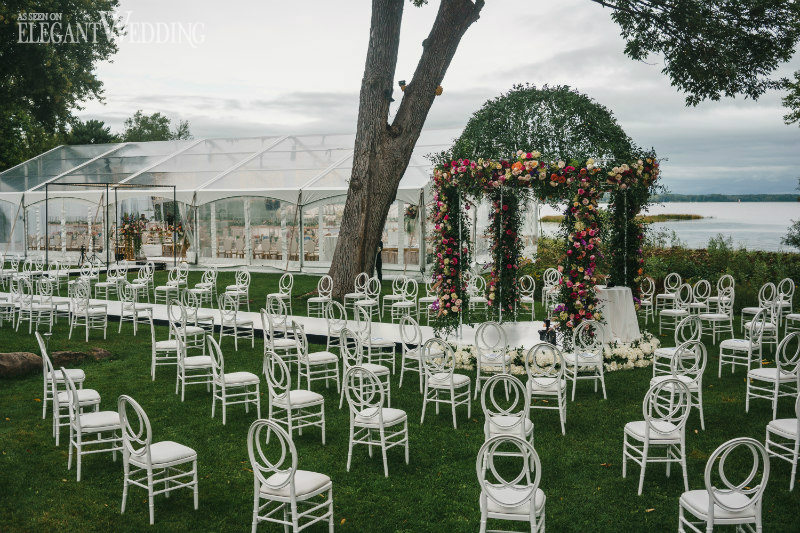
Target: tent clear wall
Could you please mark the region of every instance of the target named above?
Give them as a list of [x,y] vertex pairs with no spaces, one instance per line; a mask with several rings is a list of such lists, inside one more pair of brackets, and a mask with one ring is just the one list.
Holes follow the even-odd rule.
[[[352,166],[354,135],[282,135],[248,138],[202,139],[57,147],[0,174],[0,253],[22,255],[47,253],[50,258],[77,261],[81,247],[92,247],[104,259],[107,246],[114,250],[116,224],[125,214],[145,217],[149,223],[142,252],[150,258],[171,258],[172,234],[164,226],[180,224],[186,233],[177,246],[189,261],[201,264],[252,264],[292,270],[327,270],[336,243]],[[425,239],[431,235],[423,220],[429,210],[431,165],[428,155],[445,150],[459,133],[454,130],[429,130],[422,134],[400,186],[384,231],[384,264],[391,269],[420,271],[426,262]],[[416,219],[405,216],[410,205],[419,211]],[[111,184],[108,194],[101,184]]]

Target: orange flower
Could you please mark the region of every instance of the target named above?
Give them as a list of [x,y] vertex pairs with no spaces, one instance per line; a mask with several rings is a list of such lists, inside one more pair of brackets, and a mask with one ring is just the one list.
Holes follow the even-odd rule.
[[518,161],[512,165],[512,169],[521,171],[524,167],[523,163]]

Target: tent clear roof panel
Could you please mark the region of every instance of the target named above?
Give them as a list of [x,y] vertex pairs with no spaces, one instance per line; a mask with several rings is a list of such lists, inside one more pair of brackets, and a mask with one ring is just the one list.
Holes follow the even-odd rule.
[[94,145],[61,146],[52,151],[40,155],[20,165],[0,173],[0,192],[21,192],[31,189],[100,155],[112,149],[116,144],[98,144]]

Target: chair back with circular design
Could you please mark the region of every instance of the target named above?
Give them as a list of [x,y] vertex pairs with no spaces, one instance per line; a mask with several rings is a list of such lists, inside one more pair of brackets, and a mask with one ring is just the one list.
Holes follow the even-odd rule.
[[692,303],[706,304],[708,300],[711,295],[711,285],[709,281],[704,279],[699,279],[692,287]]
[[702,337],[702,320],[696,315],[692,315],[684,317],[675,328],[674,337],[675,347],[685,342],[693,340],[700,340]]
[[559,284],[561,277],[561,272],[554,268],[550,267],[545,270],[543,274],[543,290],[547,290]]
[[437,337],[433,337],[425,342],[423,346],[422,357],[422,363],[427,379],[437,375],[437,379],[441,380],[442,375],[448,375],[452,378],[455,368],[455,356],[451,345],[443,339]]
[[500,323],[493,321],[488,321],[480,324],[477,329],[475,335],[475,340],[476,356],[479,360],[495,360],[505,368],[505,360],[508,348],[507,337],[505,331]]
[[285,361],[273,351],[267,351],[264,357],[262,370],[265,375],[269,391],[270,401],[279,400],[283,400],[288,408],[291,409],[290,393],[291,387],[291,377],[289,369]]
[[279,293],[283,295],[291,295],[292,290],[294,281],[293,274],[286,272],[288,273],[283,274],[279,280]]
[[378,299],[381,289],[381,284],[380,280],[376,277],[370,277],[365,287],[365,293],[366,298],[376,300]]
[[249,288],[251,280],[251,275],[247,267],[242,267],[236,271],[235,278],[235,285],[241,290],[245,290]]
[[[272,493],[288,486],[289,495],[293,500],[296,495],[295,484],[295,477],[298,462],[296,448],[290,436],[281,425],[272,420],[262,419],[257,419],[251,425],[248,432],[247,441],[248,454],[254,475],[259,484],[269,488]],[[269,446],[281,450],[276,454],[268,454]],[[270,436],[274,432],[276,439],[270,442]]]
[[682,285],[682,279],[680,275],[676,272],[672,272],[667,275],[664,280],[664,285],[665,293],[669,293],[669,294],[677,292],[678,288]]
[[[478,453],[476,464],[476,469],[481,491],[481,497],[492,501],[500,508],[515,508],[523,506],[535,506],[533,501],[541,479],[541,462],[538,454],[531,443],[519,437],[508,435],[501,435],[489,439],[483,444]],[[522,460],[522,466],[518,471],[506,463],[510,461],[512,456],[517,461]],[[496,460],[500,457],[504,458],[501,465],[495,465]],[[509,470],[513,470],[513,474],[509,477]]]
[[675,295],[675,309],[686,309],[692,301],[693,292],[692,287],[689,283],[682,283],[674,293]]
[[726,315],[732,318],[734,305],[735,291],[732,287],[724,289],[720,296],[718,304],[718,312],[722,314]]
[[520,297],[533,298],[535,290],[535,281],[533,277],[529,275],[523,275],[519,280],[519,287]]
[[404,276],[396,276],[392,282],[392,295],[403,295],[405,290],[404,288],[408,278]]
[[293,320],[291,321],[292,338],[296,341],[299,361],[305,362],[308,360],[309,348],[308,340],[303,324]]
[[778,372],[796,376],[800,367],[800,331],[793,331],[783,338],[777,348],[775,360]]
[[317,290],[319,297],[325,297],[330,298],[333,288],[333,282],[332,277],[326,274],[319,279],[317,286]]
[[487,423],[504,433],[512,433],[519,432],[521,437],[525,437],[525,423],[530,407],[530,397],[523,382],[516,377],[505,373],[498,373],[486,380],[481,393],[481,405]]
[[537,344],[530,348],[524,357],[524,363],[526,372],[528,379],[536,385],[533,390],[556,386],[564,378],[565,368],[565,364],[562,351],[556,346],[549,343],[543,342]]
[[686,424],[692,403],[691,394],[687,385],[679,379],[673,377],[653,384],[647,392],[643,402],[643,413],[647,429],[652,438],[656,440],[676,430],[680,431]]
[[777,287],[778,297],[783,301],[791,301],[793,297],[795,290],[795,283],[791,278],[787,277],[780,281]]
[[402,290],[403,297],[407,301],[416,301],[418,295],[419,289],[418,283],[415,279],[411,278],[406,278]]
[[732,275],[728,274],[724,274],[718,279],[716,287],[718,295],[722,293],[725,289],[730,288],[734,288],[735,284],[735,280]]
[[[705,486],[709,496],[709,501],[713,501],[713,505],[709,505],[710,521],[714,520],[713,509],[717,507],[730,513],[734,513],[760,505],[769,478],[770,466],[767,451],[759,441],[746,437],[732,439],[722,444],[712,453],[707,462],[704,475]],[[735,481],[731,481],[730,470],[726,472],[726,461],[731,463],[737,474],[744,472],[750,472]],[[744,457],[750,455],[752,463],[750,468],[740,468],[744,459],[741,455],[740,450],[744,450]]]
[[332,300],[325,305],[325,318],[327,323],[328,335],[337,335],[343,328],[347,326],[347,314],[343,305],[339,301]]
[[470,297],[480,296],[484,296],[486,291],[486,281],[483,276],[477,275],[471,275],[467,283],[467,291]]
[[366,294],[366,287],[370,277],[366,272],[361,272],[356,276],[354,284],[354,292],[361,294]]
[[340,330],[340,342],[339,347],[345,369],[361,365],[363,360],[364,352],[362,340],[358,334],[349,328],[345,327]]
[[758,307],[765,308],[770,308],[772,302],[776,299],[777,295],[777,289],[773,282],[768,282],[763,284],[759,290],[758,297]]
[[152,459],[150,447],[152,443],[152,431],[149,419],[142,407],[132,397],[125,395],[121,395],[118,400],[118,410],[122,431],[122,443],[123,453],[128,458],[133,457],[147,465],[152,465]]
[[644,276],[640,282],[640,300],[650,300],[652,304],[652,299],[655,293],[655,282],[653,278],[649,276]]
[[683,376],[691,379],[694,383],[699,383],[702,378],[707,362],[707,351],[705,345],[699,340],[688,341],[678,346],[670,361],[670,370],[672,377]]
[[212,374],[215,382],[220,383],[224,390],[224,381],[223,377],[225,373],[225,367],[224,356],[218,342],[210,335],[206,335],[206,340],[208,347],[208,353],[211,359],[212,365],[211,364]]
[[408,315],[406,315],[401,318],[399,325],[400,337],[403,348],[403,353],[416,350],[422,346],[422,336],[421,329],[415,319]]
[[755,315],[750,323],[749,338],[752,345],[760,345],[768,322],[770,321],[770,309],[761,308]]
[[573,349],[577,355],[587,354],[593,356],[602,355],[604,346],[608,341],[608,332],[605,326],[600,322],[593,320],[583,320],[574,330],[572,340]]
[[385,398],[385,393],[383,384],[373,372],[361,366],[354,366],[347,369],[343,382],[343,390],[352,416],[374,420],[378,423],[382,423],[382,410]]

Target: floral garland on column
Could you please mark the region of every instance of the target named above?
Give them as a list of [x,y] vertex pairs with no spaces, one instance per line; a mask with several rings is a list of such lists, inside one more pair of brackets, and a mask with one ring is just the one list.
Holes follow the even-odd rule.
[[515,313],[519,300],[518,271],[522,250],[522,245],[519,235],[519,230],[522,224],[520,207],[524,194],[520,189],[502,186],[491,192],[492,200],[490,216],[492,231],[492,246],[493,266],[489,277],[487,303],[500,321],[509,318],[516,321]]
[[434,173],[433,209],[430,216],[434,232],[433,286],[436,290],[437,300],[431,305],[432,323],[437,332],[452,333],[457,329],[468,309],[468,298],[465,273],[469,266],[471,252],[469,234],[469,221],[465,211],[470,208],[468,202],[462,202],[462,192],[459,187],[459,175],[465,173],[459,164],[452,167],[437,168]]

